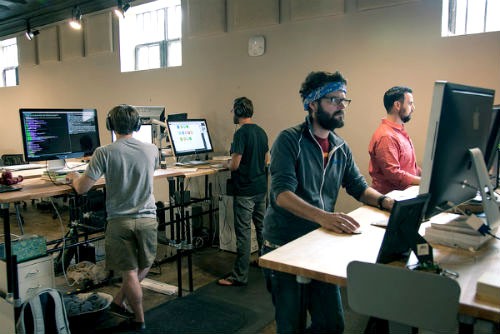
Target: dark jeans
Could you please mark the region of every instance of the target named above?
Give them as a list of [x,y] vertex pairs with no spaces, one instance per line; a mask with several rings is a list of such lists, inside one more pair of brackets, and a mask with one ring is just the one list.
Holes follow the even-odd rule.
[[[306,333],[342,333],[344,330],[344,316],[339,287],[336,285],[313,280],[306,286],[304,298],[307,300],[307,310],[310,316],[311,322],[310,327],[306,329]],[[267,269],[263,269],[266,280],[267,289],[271,292],[273,303],[275,307],[275,317],[277,329],[277,333],[300,333],[300,309],[301,297],[299,293],[299,284],[296,280],[296,275],[289,274],[277,271]],[[262,255],[272,250],[265,246],[262,251]]]
[[250,196],[234,196],[233,200],[234,222],[234,227],[236,236],[237,256],[233,267],[232,276],[236,281],[243,283],[248,283],[248,274],[251,251],[251,228],[252,220],[254,225],[259,249],[260,250],[262,246],[262,237],[263,221],[266,207],[265,204],[266,193]]

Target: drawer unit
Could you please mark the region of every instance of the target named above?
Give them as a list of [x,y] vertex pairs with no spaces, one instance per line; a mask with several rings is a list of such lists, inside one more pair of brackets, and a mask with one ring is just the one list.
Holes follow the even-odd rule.
[[[35,259],[18,264],[19,296],[22,302],[23,302],[42,288],[53,288],[55,284],[53,260],[51,256],[46,256],[44,257]],[[6,265],[5,261],[0,261],[0,291],[7,292],[7,286]]]

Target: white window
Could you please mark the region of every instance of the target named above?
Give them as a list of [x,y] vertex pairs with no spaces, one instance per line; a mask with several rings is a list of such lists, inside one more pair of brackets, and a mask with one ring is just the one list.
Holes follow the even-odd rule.
[[496,31],[500,31],[500,0],[443,0],[442,23],[442,37],[454,36]]
[[17,42],[16,38],[13,38],[1,41],[0,42],[0,70],[1,72],[0,87],[14,86],[18,85],[18,55]]
[[182,66],[182,46],[181,42],[182,32],[182,13],[180,0],[160,0],[142,5],[132,7],[125,13],[125,17],[120,19],[119,25],[120,31],[120,46],[121,72],[135,71],[167,67]]

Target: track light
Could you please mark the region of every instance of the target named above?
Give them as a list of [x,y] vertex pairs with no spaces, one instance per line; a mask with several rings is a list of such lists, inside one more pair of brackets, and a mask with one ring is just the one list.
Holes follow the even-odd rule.
[[82,14],[80,8],[77,6],[75,6],[72,11],[72,18],[69,22],[70,26],[74,29],[76,30],[80,30],[82,26],[82,22],[81,24],[82,18]]
[[128,1],[126,1],[118,0],[118,5],[116,9],[115,8],[115,13],[119,18],[123,18],[125,17],[125,13],[130,7],[130,5]]
[[39,30],[31,30],[31,28],[29,20],[27,22],[27,26],[25,35],[27,39],[31,41],[35,36],[39,34]]

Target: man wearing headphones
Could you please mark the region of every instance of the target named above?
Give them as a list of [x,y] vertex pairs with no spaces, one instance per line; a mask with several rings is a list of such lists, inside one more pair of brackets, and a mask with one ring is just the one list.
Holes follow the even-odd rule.
[[247,284],[251,249],[251,223],[254,223],[259,250],[262,246],[262,238],[263,220],[266,208],[267,181],[266,172],[266,166],[269,162],[268,138],[264,130],[252,121],[253,111],[253,105],[251,100],[245,97],[239,97],[234,100],[232,111],[234,123],[240,126],[234,135],[231,150],[231,157],[226,166],[231,172],[231,178],[233,182],[233,201],[234,225],[237,247],[237,255],[232,272],[229,276],[219,280],[218,284],[224,286],[239,286]]
[[[124,324],[125,329],[138,330],[145,329],[141,282],[146,276],[155,258],[157,245],[157,233],[156,206],[153,191],[153,179],[155,167],[159,165],[158,150],[155,145],[144,143],[132,137],[132,133],[140,129],[140,118],[136,109],[128,105],[118,105],[109,111],[106,121],[107,129],[116,133],[117,140],[111,144],[97,148],[94,153],[84,174],[80,176],[76,173],[67,174],[67,179],[77,193],[81,194],[89,191],[98,179],[104,175],[106,182],[106,200],[107,224],[105,236],[106,266],[108,270],[120,271],[123,279],[121,289],[114,298],[109,311],[115,314],[130,320]],[[126,304],[127,302],[133,312],[127,311]]]

